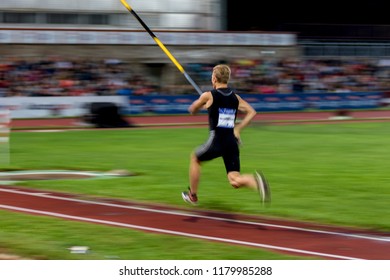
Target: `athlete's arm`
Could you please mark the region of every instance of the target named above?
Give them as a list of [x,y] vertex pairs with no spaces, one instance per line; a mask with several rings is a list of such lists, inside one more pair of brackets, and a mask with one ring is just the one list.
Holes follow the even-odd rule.
[[189,106],[188,111],[193,115],[197,113],[202,107],[205,107],[207,109],[210,105],[212,101],[212,96],[210,91],[206,92],[205,92],[196,100]]
[[237,139],[240,139],[240,133],[242,129],[248,125],[255,116],[256,114],[256,112],[252,106],[247,102],[237,95],[238,101],[239,99],[239,104],[238,109],[240,112],[245,114],[244,118],[242,119],[240,123],[236,124],[234,129],[234,133]]

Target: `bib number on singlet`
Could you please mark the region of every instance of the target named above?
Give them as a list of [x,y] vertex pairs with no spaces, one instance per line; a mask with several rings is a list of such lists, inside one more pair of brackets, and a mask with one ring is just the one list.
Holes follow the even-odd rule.
[[223,108],[219,108],[219,115],[217,127],[226,128],[234,128],[235,120],[236,109]]

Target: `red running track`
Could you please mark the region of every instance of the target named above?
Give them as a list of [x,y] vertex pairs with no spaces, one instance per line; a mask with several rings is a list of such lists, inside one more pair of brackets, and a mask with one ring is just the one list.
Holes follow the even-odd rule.
[[183,208],[160,205],[143,204],[135,202],[109,199],[83,198],[68,194],[53,192],[46,192],[13,186],[0,186],[0,209],[38,215],[50,216],[62,219],[74,220],[119,227],[123,227],[143,231],[193,238],[259,248],[292,255],[307,256],[322,259],[347,259],[390,260],[390,234],[348,228],[332,227],[314,224],[265,218],[258,216],[241,215],[232,213],[202,211],[189,206]]
[[[310,123],[310,121],[317,122],[319,121],[324,122],[328,121],[333,122],[331,118],[336,116],[335,112],[300,112],[278,113],[258,113],[254,120],[255,122],[278,123],[283,123],[287,124],[292,123],[299,123],[303,122]],[[136,126],[155,126],[189,124],[196,124],[207,125],[207,115],[198,115],[194,116],[188,115],[171,115],[167,116],[161,115],[159,116],[137,116],[126,118],[130,123]],[[11,122],[11,128],[49,127],[58,127],[75,128],[80,127],[79,123],[81,119],[75,118],[47,118],[43,119],[13,119]],[[390,111],[386,110],[377,110],[375,111],[351,111],[348,115],[352,118],[347,121],[367,121],[390,120]]]
[[[41,194],[37,191],[15,187],[0,186],[0,209],[23,212],[38,215],[45,215],[60,218],[129,228],[151,232],[175,235],[261,248],[291,254],[327,259],[355,259],[390,260],[390,234],[366,231],[347,228],[330,227],[322,225],[272,219],[259,217],[201,211],[191,208],[177,208],[122,201],[104,200],[84,200],[68,194],[52,193]],[[332,112],[300,112],[298,113],[261,113],[256,116],[255,121],[275,123],[290,123],[326,121],[336,114]],[[196,116],[161,116],[135,117],[129,118],[130,123],[139,126],[151,126],[196,124],[207,125],[207,116],[203,115]],[[54,119],[13,119],[10,126],[14,128],[45,127],[55,127],[78,128],[78,119],[74,118]],[[366,121],[389,120],[390,111],[357,111],[349,113],[352,118],[358,121]]]

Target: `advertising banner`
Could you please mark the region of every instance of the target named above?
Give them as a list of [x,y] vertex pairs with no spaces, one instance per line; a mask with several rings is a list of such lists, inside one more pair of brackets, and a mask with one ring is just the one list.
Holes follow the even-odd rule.
[[[108,102],[115,103],[121,110],[121,114],[129,115],[150,114],[164,115],[165,114],[187,114],[189,105],[198,98],[198,95],[154,95],[152,96],[95,96],[49,97],[10,97],[0,98],[0,110],[9,110],[11,118],[39,118],[62,117],[72,117],[84,115],[88,109],[87,105],[94,102]],[[284,94],[241,94],[240,96],[250,103],[258,112],[279,112],[313,110],[367,109],[375,109],[381,107],[385,99],[384,93],[369,92],[371,93],[326,93]]]
[[[383,99],[383,93],[373,92],[366,93],[315,93],[293,94],[241,94],[240,96],[250,103],[256,111],[261,112],[303,111],[308,109],[321,110],[359,109],[375,109],[381,106]],[[129,106],[125,110],[128,115],[137,114],[152,113],[159,114],[183,114],[187,113],[188,106],[199,96],[193,95],[169,96],[131,96],[129,99]]]
[[9,110],[11,119],[24,118],[39,118],[62,117],[72,117],[81,116],[87,113],[88,109],[88,104],[95,102],[109,102],[114,103],[121,108],[128,105],[127,98],[122,96],[75,96],[71,97],[8,97],[0,98],[0,110]]

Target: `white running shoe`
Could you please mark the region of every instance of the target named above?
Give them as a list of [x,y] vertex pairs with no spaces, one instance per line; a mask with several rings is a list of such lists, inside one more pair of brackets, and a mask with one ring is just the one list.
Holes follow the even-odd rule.
[[264,175],[261,171],[255,171],[254,176],[256,180],[257,185],[257,189],[259,193],[262,204],[268,203],[271,202],[271,194],[269,185]]

